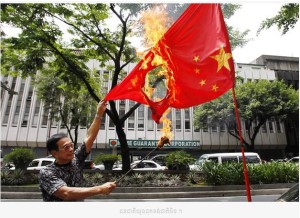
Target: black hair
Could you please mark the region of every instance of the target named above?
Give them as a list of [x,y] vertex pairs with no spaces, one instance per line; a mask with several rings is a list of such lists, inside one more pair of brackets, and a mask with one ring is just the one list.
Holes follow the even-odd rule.
[[53,150],[58,150],[58,148],[57,143],[60,139],[65,138],[69,136],[65,133],[59,133],[52,135],[47,141],[46,143],[47,149],[50,153]]

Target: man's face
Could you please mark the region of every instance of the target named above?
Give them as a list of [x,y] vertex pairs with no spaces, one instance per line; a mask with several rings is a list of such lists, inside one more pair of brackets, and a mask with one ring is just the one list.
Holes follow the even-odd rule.
[[53,152],[54,154],[53,156],[56,158],[56,162],[59,164],[65,164],[70,162],[74,157],[74,145],[70,139],[66,137],[61,139],[57,142],[58,150]]

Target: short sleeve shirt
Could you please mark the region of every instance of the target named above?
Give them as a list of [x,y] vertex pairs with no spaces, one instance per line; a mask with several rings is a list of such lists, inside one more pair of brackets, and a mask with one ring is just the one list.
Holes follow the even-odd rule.
[[42,192],[43,201],[63,201],[63,200],[54,196],[53,193],[63,186],[74,187],[81,187],[81,182],[83,178],[83,174],[84,162],[89,153],[86,152],[86,146],[84,143],[74,151],[74,158],[69,164],[60,165],[55,162],[51,164],[46,166],[45,168],[40,170],[39,177],[40,188]]

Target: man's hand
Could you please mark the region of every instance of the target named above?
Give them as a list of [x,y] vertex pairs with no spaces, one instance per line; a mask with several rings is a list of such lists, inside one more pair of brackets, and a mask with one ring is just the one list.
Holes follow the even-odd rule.
[[116,183],[114,182],[107,182],[100,186],[101,190],[100,191],[101,194],[108,195],[116,188]]
[[103,114],[106,109],[107,103],[107,101],[103,100],[102,100],[98,103],[97,108],[97,112],[96,117],[98,117],[102,118]]

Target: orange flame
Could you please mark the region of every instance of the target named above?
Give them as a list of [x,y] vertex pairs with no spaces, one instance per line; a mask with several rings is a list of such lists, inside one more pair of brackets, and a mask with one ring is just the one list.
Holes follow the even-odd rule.
[[145,47],[150,47],[150,48],[156,45],[156,44],[167,30],[167,25],[169,18],[168,19],[168,14],[163,6],[156,5],[156,6],[149,9],[142,13],[142,15],[140,19],[140,22],[144,25],[145,35]]
[[174,135],[171,131],[172,125],[171,120],[166,117],[167,115],[171,110],[172,109],[168,108],[163,115],[160,120],[163,124],[163,128],[161,129],[163,134],[162,133],[162,137],[165,136],[170,140],[172,139]]
[[[145,37],[144,46],[150,48],[154,47],[157,43],[163,36],[167,29],[168,23],[170,20],[167,12],[163,6],[157,6],[156,6],[144,12],[141,16],[140,21],[144,26],[145,33]],[[158,48],[152,50],[154,53],[155,51],[153,59],[151,63],[152,66],[161,66],[160,70],[157,72],[157,76],[165,76],[165,85],[168,89],[175,87],[170,86],[170,80],[172,80],[172,73],[168,66],[167,62],[162,57]],[[172,125],[171,121],[165,116],[171,111],[170,107],[163,115],[159,123],[163,123],[163,128],[161,129],[162,133],[162,137],[165,136],[170,139],[172,139],[174,135],[171,131]],[[154,89],[150,87],[149,80],[149,74],[147,74],[143,91],[145,92],[148,97],[152,99]],[[153,100],[157,101],[161,99],[153,99]]]

